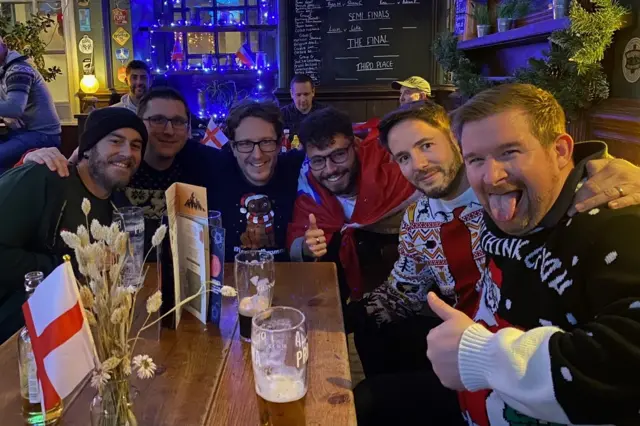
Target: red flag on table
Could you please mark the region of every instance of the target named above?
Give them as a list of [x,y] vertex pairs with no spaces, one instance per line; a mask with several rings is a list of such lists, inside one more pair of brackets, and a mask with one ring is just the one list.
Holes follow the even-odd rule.
[[43,412],[50,410],[73,391],[96,366],[97,355],[95,346],[80,297],[71,263],[67,261],[55,269],[36,289],[22,307],[26,325],[30,337],[42,396],[41,403]]
[[217,149],[221,149],[228,141],[228,139],[219,126],[215,122],[212,117],[209,122],[202,140],[201,143],[206,145]]

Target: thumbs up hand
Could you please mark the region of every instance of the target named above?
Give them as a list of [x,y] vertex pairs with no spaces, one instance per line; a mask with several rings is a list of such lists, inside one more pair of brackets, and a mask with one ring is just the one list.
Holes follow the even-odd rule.
[[327,252],[327,247],[325,235],[323,230],[318,228],[314,214],[309,214],[309,226],[305,234],[305,240],[304,251],[307,256],[318,258],[324,256]]
[[474,321],[465,314],[450,306],[439,298],[434,292],[428,293],[428,303],[433,312],[441,318],[444,322],[430,331],[427,337],[427,356],[432,364],[434,371],[444,386],[454,390],[463,390],[465,389],[460,376],[458,361],[458,357],[459,345],[463,334],[468,327],[474,324]]

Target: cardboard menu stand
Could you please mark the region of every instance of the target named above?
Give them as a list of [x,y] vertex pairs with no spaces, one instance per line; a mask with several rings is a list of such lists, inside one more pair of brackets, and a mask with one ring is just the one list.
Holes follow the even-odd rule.
[[165,192],[167,212],[162,221],[168,228],[168,234],[160,248],[161,276],[163,298],[162,313],[166,313],[179,302],[196,293],[204,283],[207,291],[163,319],[163,326],[173,328],[178,326],[184,311],[189,312],[204,324],[211,309],[209,305],[210,273],[210,239],[207,210],[207,196],[205,188],[176,182]]

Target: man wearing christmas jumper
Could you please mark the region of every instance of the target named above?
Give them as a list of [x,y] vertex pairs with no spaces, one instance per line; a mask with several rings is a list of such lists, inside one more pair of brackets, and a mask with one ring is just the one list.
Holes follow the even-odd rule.
[[506,425],[521,422],[528,417],[556,424],[640,424],[640,252],[637,245],[640,232],[640,207],[635,206],[622,209],[594,208],[570,218],[568,214],[575,192],[585,180],[587,159],[573,161],[574,142],[566,132],[564,112],[552,95],[531,85],[509,84],[486,91],[475,97],[456,113],[453,128],[461,147],[468,181],[485,209],[485,227],[481,232],[481,246],[489,259],[487,277],[482,283],[479,309],[486,315],[474,318],[449,306],[434,295],[429,295],[429,305],[445,322],[429,334],[427,354],[441,382],[449,388],[462,391],[461,404],[471,423],[479,425]]
[[[495,315],[496,302],[500,302],[498,286],[487,285],[497,279],[487,270],[495,271],[495,264],[487,268],[484,253],[480,244],[480,232],[483,225],[482,207],[466,179],[459,149],[450,131],[449,119],[445,111],[437,105],[425,104],[402,108],[388,115],[380,124],[381,140],[387,146],[406,177],[426,195],[407,210],[402,226],[399,249],[400,257],[387,283],[365,297],[363,301],[350,306],[350,317],[362,317],[362,309],[383,327],[387,324],[402,322],[419,315],[424,309],[428,291],[433,287],[469,317],[493,329],[508,323]],[[601,203],[617,209],[637,202],[640,186],[637,168],[621,160],[590,160],[586,168],[593,177],[568,202],[569,206],[576,204],[579,211],[588,211]],[[388,394],[368,395],[373,392],[394,387],[394,398],[406,408],[413,403],[419,404],[419,413],[411,419],[431,419],[431,414],[446,403],[431,404],[428,390],[423,399],[409,402],[407,391],[400,397],[402,381],[385,378],[386,384],[369,384],[367,379],[356,390],[356,403],[359,395],[365,394],[375,408],[369,417],[375,425],[381,414],[375,407],[389,407]],[[605,145],[597,143],[583,143],[576,146],[575,160],[587,160],[594,154],[601,155]],[[491,424],[486,419],[474,421],[479,425]],[[465,419],[472,424],[470,414],[465,410]],[[512,409],[512,414],[519,418],[525,417]],[[438,346],[429,341],[430,350]],[[478,303],[481,297],[488,303]],[[421,387],[407,385],[405,389]],[[498,424],[510,424],[505,420]],[[492,290],[488,295],[485,288]]]

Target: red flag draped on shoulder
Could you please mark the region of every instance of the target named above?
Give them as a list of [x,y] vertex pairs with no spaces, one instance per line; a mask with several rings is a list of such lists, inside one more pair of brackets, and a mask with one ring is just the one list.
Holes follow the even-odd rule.
[[354,210],[350,222],[346,222],[343,208],[337,198],[326,189],[314,178],[305,164],[298,182],[298,197],[295,203],[292,221],[288,228],[287,243],[289,248],[298,237],[303,237],[309,223],[309,214],[314,213],[318,227],[324,231],[328,244],[336,233],[342,233],[342,242],[339,254],[353,299],[361,298],[363,291],[361,272],[353,233],[355,229],[373,224],[406,208],[412,201],[415,188],[405,179],[397,165],[393,162],[389,153],[381,145],[376,137],[367,137],[357,148],[356,153],[359,159],[360,171],[357,185],[358,193]]
[[23,305],[23,312],[27,329],[31,340],[41,392],[41,404],[44,412],[53,408],[64,398],[70,394],[96,366],[97,355],[90,329],[84,314],[84,311],[70,261],[65,261],[62,265],[58,266],[36,289],[29,299]]

